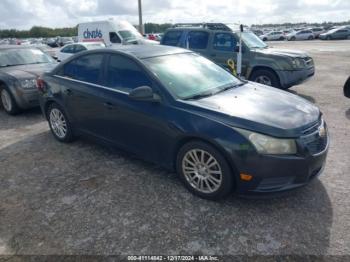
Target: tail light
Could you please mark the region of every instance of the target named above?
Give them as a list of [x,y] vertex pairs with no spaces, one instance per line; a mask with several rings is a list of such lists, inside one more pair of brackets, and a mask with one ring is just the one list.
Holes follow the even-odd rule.
[[37,88],[40,92],[44,92],[45,90],[45,84],[44,80],[39,77],[40,78],[37,78],[36,86]]

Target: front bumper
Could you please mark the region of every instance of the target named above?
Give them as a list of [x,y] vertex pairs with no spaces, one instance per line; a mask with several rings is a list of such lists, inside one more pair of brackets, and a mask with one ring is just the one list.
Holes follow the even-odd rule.
[[[291,190],[306,185],[312,180],[321,174],[325,166],[329,144],[329,139],[328,132],[322,134],[322,138],[319,134],[321,129],[316,129],[315,131],[302,137],[297,140],[298,150],[298,155],[294,156],[256,155],[249,156],[239,163],[237,167],[240,174],[248,174],[254,177],[249,181],[238,180],[237,185],[237,193],[241,195],[251,195],[265,193],[273,193]],[[325,131],[327,129],[324,123]]]
[[15,90],[15,99],[18,106],[23,109],[26,109],[39,106],[39,97],[38,90],[35,89],[31,90],[23,90],[19,88]]
[[284,70],[277,71],[281,84],[282,88],[288,88],[292,86],[300,84],[305,81],[312,77],[315,73],[315,68],[313,65],[301,70],[288,71]]

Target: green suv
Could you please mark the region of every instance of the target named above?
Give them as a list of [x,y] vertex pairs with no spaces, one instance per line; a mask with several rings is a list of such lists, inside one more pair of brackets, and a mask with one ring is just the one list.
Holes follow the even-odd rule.
[[[242,34],[242,76],[249,80],[279,88],[285,89],[298,84],[313,76],[315,71],[313,59],[304,52],[270,48],[253,33],[245,30]],[[235,29],[236,26],[227,24],[215,23],[202,23],[200,24],[177,24],[166,31],[161,41],[161,45],[176,46],[190,49],[212,60],[221,66],[228,67],[227,63],[230,58],[237,62],[237,44],[239,41],[239,31]]]

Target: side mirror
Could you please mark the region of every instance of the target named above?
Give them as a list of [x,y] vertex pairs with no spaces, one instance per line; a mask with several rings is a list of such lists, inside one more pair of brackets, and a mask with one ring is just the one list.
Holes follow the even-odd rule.
[[154,93],[151,87],[147,86],[141,86],[132,90],[129,94],[129,98],[138,101],[159,102],[161,101],[161,100],[160,96]]
[[348,98],[350,98],[350,76],[349,78],[345,84],[344,87],[344,96]]

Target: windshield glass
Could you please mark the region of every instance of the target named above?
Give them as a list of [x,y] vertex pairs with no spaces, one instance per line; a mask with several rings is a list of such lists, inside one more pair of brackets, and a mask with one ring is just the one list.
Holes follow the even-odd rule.
[[138,32],[136,32],[128,30],[122,30],[118,32],[122,37],[123,39],[127,41],[136,39],[141,38],[141,34],[140,36]]
[[[268,46],[262,40],[253,33],[251,32],[243,32],[242,35],[242,41],[250,48],[265,48]],[[239,33],[236,34],[239,35]]]
[[171,94],[180,99],[189,99],[195,96],[199,96],[205,94],[212,95],[225,89],[228,87],[233,86],[240,85],[242,82],[224,69],[205,58],[193,53],[187,53],[185,54],[179,54],[156,57],[144,59],[146,65],[158,78]]
[[5,50],[0,50],[0,67],[10,66],[23,65],[30,64],[49,63],[54,61],[53,59],[38,49],[3,49]]

